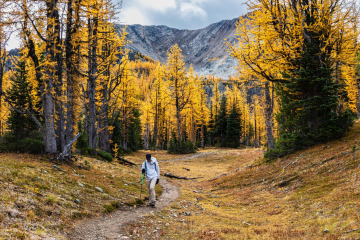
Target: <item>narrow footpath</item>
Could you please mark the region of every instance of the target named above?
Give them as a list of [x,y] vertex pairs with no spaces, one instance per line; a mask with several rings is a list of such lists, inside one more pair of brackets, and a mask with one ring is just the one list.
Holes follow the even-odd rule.
[[162,178],[159,183],[163,190],[162,194],[156,204],[156,208],[146,207],[130,208],[123,210],[119,210],[114,212],[110,214],[103,215],[102,217],[92,219],[80,222],[72,229],[66,235],[68,239],[89,239],[93,240],[98,239],[131,239],[127,236],[124,236],[122,229],[125,225],[135,221],[140,217],[160,210],[167,206],[172,202],[177,199],[180,195],[179,188]]

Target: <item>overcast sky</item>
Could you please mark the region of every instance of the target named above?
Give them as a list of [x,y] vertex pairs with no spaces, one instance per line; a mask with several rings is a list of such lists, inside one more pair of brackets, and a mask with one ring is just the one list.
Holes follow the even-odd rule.
[[[129,25],[133,24],[152,25],[165,25],[169,27],[181,29],[187,29],[191,30],[203,28],[213,23],[223,20],[227,20],[239,17],[247,12],[247,8],[245,4],[246,0],[123,0],[121,12],[119,16],[121,23]],[[11,39],[8,43],[8,49],[11,49],[19,47],[19,40],[17,36],[13,35]]]
[[121,9],[120,19],[123,24],[162,25],[180,29],[187,29],[191,30],[203,28],[211,24],[222,20],[226,20],[236,18],[246,13],[247,9],[246,5],[244,4],[245,0],[123,0],[122,11]]

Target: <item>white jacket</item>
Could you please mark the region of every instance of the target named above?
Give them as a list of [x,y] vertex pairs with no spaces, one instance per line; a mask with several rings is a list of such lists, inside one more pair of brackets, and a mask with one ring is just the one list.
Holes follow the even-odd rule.
[[151,162],[149,163],[146,159],[142,165],[142,169],[146,169],[146,181],[149,181],[153,179],[159,179],[160,177],[160,173],[159,166],[156,159],[157,158],[151,157]]

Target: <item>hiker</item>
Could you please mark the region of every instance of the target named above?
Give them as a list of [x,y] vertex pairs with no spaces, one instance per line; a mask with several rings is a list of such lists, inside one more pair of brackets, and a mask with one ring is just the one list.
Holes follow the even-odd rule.
[[149,191],[149,202],[148,206],[155,207],[155,185],[159,183],[160,173],[159,166],[156,159],[157,158],[151,157],[151,154],[146,154],[146,160],[142,165],[142,173],[146,175],[147,186]]

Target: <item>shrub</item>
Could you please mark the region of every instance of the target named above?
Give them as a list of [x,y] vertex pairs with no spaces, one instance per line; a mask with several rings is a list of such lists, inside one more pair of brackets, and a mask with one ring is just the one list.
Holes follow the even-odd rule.
[[100,157],[109,162],[112,162],[113,160],[113,158],[110,153],[100,150],[98,151],[97,152],[97,153]]
[[21,141],[23,145],[24,152],[26,152],[34,154],[39,154],[43,152],[44,150],[45,145],[44,144],[41,140],[35,139],[27,138]]
[[35,154],[39,154],[43,152],[44,150],[45,145],[44,144],[41,140],[37,139],[30,138],[26,138],[18,141],[10,142],[7,139],[0,143],[0,152],[18,152]]
[[46,198],[45,202],[49,205],[52,205],[58,201],[57,196],[52,194],[49,194]]
[[195,153],[197,149],[197,148],[193,143],[189,141],[181,142],[180,148],[174,139],[172,139],[171,138],[170,143],[168,150],[168,153],[177,153],[182,154],[191,153]]
[[110,213],[114,211],[115,210],[120,208],[120,206],[119,202],[115,201],[113,202],[112,203],[108,205],[104,205],[103,207],[105,212],[108,213]]
[[132,152],[132,150],[130,148],[126,149],[121,146],[118,146],[118,156],[123,156]]

